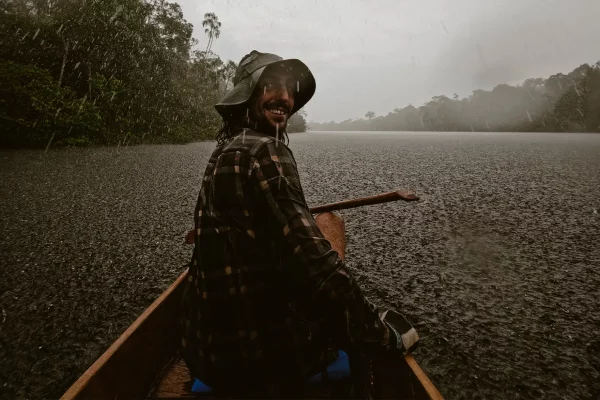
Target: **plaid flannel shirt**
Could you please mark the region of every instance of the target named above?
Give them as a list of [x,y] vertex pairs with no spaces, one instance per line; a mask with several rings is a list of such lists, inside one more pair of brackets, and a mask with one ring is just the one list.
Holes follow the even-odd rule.
[[272,137],[249,130],[215,149],[208,162],[195,212],[195,247],[190,266],[190,272],[183,300],[183,356],[192,374],[210,385],[222,386],[242,381],[281,382],[306,379],[335,360],[336,349],[356,344],[366,349],[379,349],[386,344],[388,331],[377,310],[364,296],[346,266],[321,233],[306,203],[293,154],[286,145]]

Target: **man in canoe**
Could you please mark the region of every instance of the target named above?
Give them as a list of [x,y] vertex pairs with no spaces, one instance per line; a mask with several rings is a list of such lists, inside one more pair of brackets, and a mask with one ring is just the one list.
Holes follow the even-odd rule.
[[416,333],[406,334],[366,299],[344,262],[324,237],[306,203],[293,154],[287,145],[286,127],[289,118],[309,101],[315,92],[315,79],[306,65],[298,59],[285,60],[277,55],[253,51],[241,59],[233,81],[234,85],[215,107],[224,120],[217,138],[217,146],[208,163],[195,211],[194,250],[183,303],[182,329],[182,354],[192,375],[224,395],[254,394],[281,396],[292,393],[337,359],[338,349],[357,349],[368,354],[391,352],[406,353],[417,341]]

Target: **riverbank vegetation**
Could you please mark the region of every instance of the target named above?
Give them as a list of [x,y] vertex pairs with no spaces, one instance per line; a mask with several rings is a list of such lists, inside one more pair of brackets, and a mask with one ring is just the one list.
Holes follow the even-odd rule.
[[[222,121],[213,106],[232,84],[236,62],[223,60],[210,49],[219,36],[222,24],[214,13],[205,14],[202,28],[208,37],[207,46],[197,50],[198,41],[193,38],[193,26],[185,20],[179,4],[162,0],[9,0],[0,4],[0,147],[37,147],[91,145],[125,145],[145,143],[181,143],[214,138]],[[290,128],[305,129],[305,120],[299,115]]]
[[546,79],[541,78],[529,79],[516,86],[501,84],[490,90],[475,90],[470,96],[460,99],[456,94],[451,98],[444,96],[436,96],[419,108],[411,105],[401,109],[397,108],[387,114],[376,117],[373,111],[366,112],[364,119],[349,119],[341,122],[309,123],[312,130],[391,131],[530,131],[553,132],[600,132],[600,61],[594,65],[584,64],[567,74],[558,73]]

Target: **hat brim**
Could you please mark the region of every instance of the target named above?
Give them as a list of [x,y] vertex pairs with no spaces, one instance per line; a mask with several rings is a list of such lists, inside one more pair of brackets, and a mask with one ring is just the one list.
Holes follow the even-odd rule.
[[286,60],[274,61],[258,69],[252,73],[250,77],[241,81],[225,94],[221,100],[215,106],[215,108],[223,118],[227,118],[231,113],[232,108],[240,107],[249,100],[256,87],[257,84],[264,72],[270,67],[276,64],[289,68],[298,83],[298,89],[295,93],[294,100],[294,106],[289,116],[291,116],[304,106],[312,97],[316,89],[316,83],[313,75],[309,68],[301,61],[297,59],[288,59]]

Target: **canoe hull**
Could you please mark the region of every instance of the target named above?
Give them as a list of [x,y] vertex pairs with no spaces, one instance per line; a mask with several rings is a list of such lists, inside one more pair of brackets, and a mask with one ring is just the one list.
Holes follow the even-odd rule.
[[[178,356],[180,337],[179,323],[176,318],[188,273],[187,269],[110,347],[68,390],[60,399],[64,400],[85,399],[131,399],[154,398],[183,398],[200,397],[191,393],[192,380],[183,362]],[[411,355],[404,358],[392,358],[376,360],[372,363],[373,384],[370,389],[374,398],[417,399],[443,399],[438,391],[418,365]],[[325,398],[336,388],[331,385],[323,385],[307,390],[307,398]]]

